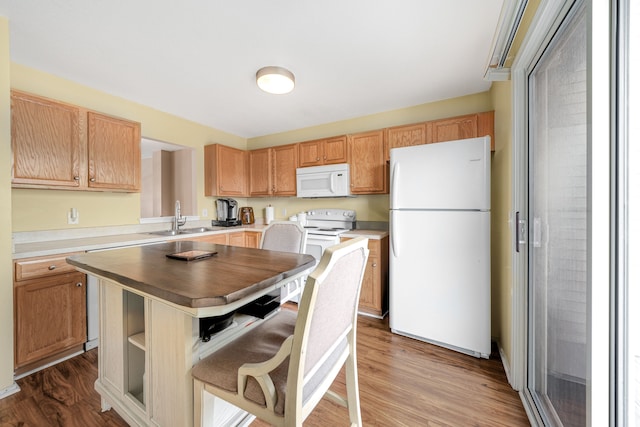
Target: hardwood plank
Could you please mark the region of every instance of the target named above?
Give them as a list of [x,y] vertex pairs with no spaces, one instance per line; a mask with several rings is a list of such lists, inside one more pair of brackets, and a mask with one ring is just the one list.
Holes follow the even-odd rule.
[[[381,320],[360,316],[358,323],[358,369],[362,417],[364,425],[381,426],[525,426],[530,425],[517,392],[509,386],[499,357],[494,353],[489,360],[479,359],[405,337],[392,334],[389,330],[388,319]],[[305,427],[348,424],[348,415],[346,409],[325,399],[316,408],[304,423]],[[346,394],[343,371],[330,388],[341,394]],[[269,426],[261,420],[256,420],[250,426],[255,427]]]
[[[504,426],[514,427],[530,425],[518,395],[508,384],[500,360],[494,352],[489,360],[479,359],[408,338],[389,333],[388,321],[360,316],[358,323],[358,363],[360,394],[363,423],[367,426]],[[18,380],[21,392],[0,400],[0,425],[51,426],[99,426],[122,427],[127,425],[115,411],[100,412],[100,397],[93,387],[97,374],[97,348],[81,355]],[[305,427],[322,427],[348,424],[347,409],[323,399],[305,422]],[[344,373],[341,373],[331,388],[337,392],[345,394]],[[250,426],[255,427],[269,426],[257,419]],[[295,304],[286,304],[287,308],[295,309]]]

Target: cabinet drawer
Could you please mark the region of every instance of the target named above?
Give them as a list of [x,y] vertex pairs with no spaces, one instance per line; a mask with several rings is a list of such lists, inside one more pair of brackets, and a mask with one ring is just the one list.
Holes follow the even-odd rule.
[[15,280],[18,281],[60,274],[72,272],[76,271],[75,267],[66,262],[66,258],[76,253],[68,253],[68,254],[52,256],[50,257],[34,258],[26,260],[15,261]]

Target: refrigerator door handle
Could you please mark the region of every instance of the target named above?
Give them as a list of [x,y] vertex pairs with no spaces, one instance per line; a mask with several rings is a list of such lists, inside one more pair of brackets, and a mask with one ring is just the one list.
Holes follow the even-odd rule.
[[394,217],[396,213],[394,210],[391,210],[390,215],[390,230],[393,230],[390,234],[391,244],[391,248],[392,256],[394,257],[398,257],[399,255],[397,246],[396,241],[396,236],[398,233],[393,232],[394,228]]
[[398,192],[396,187],[397,185],[399,173],[399,163],[395,162],[397,163],[393,163],[393,165],[391,177],[391,189],[390,193],[392,198],[391,201],[391,207],[393,208],[397,208],[396,197],[397,199],[397,194]]

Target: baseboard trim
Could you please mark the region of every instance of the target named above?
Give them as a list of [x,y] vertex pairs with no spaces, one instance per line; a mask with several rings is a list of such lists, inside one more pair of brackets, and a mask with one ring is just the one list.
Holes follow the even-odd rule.
[[500,342],[497,342],[499,355],[508,381],[510,385],[514,390],[519,391],[513,385],[512,376],[510,366],[504,350],[500,344]]
[[0,390],[0,400],[5,398],[20,391],[20,388],[15,381],[11,386],[10,386],[2,390]]

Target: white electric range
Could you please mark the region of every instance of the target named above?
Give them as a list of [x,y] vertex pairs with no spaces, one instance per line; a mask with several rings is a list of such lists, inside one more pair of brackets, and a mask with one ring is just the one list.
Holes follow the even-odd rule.
[[321,209],[316,209],[306,212],[306,223],[304,227],[307,231],[307,242],[305,252],[313,256],[319,261],[325,249],[336,244],[340,243],[340,235],[356,228],[356,212],[353,210],[341,209],[323,208]]

